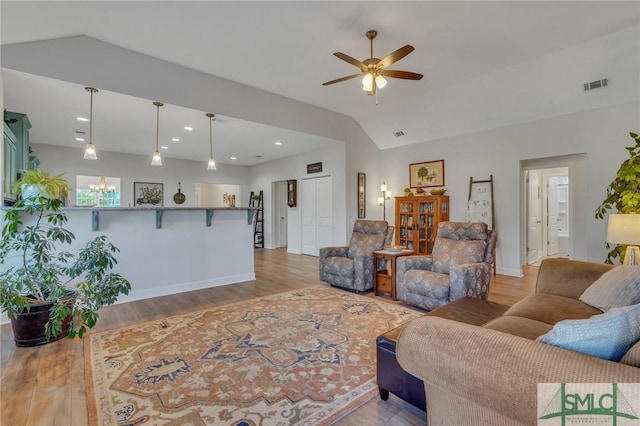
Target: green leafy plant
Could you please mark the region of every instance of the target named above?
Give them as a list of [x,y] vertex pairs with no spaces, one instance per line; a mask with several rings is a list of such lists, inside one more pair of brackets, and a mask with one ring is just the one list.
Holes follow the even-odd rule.
[[[0,310],[5,311],[12,318],[17,318],[18,314],[30,311],[32,305],[50,302],[54,304],[49,313],[49,320],[44,327],[47,340],[60,334],[66,317],[72,313],[72,322],[67,333],[69,337],[82,337],[87,330],[95,326],[100,308],[115,303],[120,294],[127,294],[131,288],[129,281],[119,274],[110,271],[117,263],[115,256],[119,249],[106,241],[106,236],[99,236],[91,240],[75,255],[58,247],[72,243],[76,236],[63,226],[69,221],[66,213],[60,210],[63,203],[60,199],[48,197],[57,191],[64,192],[66,186],[60,182],[61,175],[49,177],[53,182],[42,179],[40,185],[47,189],[47,194],[30,200],[21,199],[5,212],[0,249],[0,263],[3,267],[0,273]],[[32,219],[25,225],[22,219],[29,215]],[[51,176],[45,172],[41,176]],[[5,263],[10,263],[9,267],[5,267]]]
[[[635,142],[634,146],[625,147],[629,154],[629,158],[622,163],[616,173],[616,177],[608,186],[606,192],[606,197],[602,203],[598,206],[595,212],[596,219],[604,219],[607,213],[615,209],[619,213],[640,213],[640,138],[637,133],[629,132],[630,136]],[[624,257],[626,250],[626,245],[617,245],[607,254],[606,263],[613,264],[616,258],[621,262]],[[610,246],[607,242],[606,247],[610,250]]]
[[33,185],[39,187],[43,194],[44,195],[50,198],[57,198],[61,195],[66,198],[70,188],[68,182],[63,177],[64,173],[52,176],[50,171],[44,171],[37,169],[24,171],[22,176],[19,180],[15,182],[12,188],[12,192],[16,195],[21,195],[22,191],[23,185]]

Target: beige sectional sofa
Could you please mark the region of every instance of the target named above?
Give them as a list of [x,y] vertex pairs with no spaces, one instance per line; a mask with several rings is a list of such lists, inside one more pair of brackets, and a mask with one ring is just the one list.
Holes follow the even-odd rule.
[[537,425],[537,383],[640,383],[640,342],[635,343],[618,363],[539,342],[535,339],[551,330],[557,322],[567,319],[584,319],[603,312],[578,300],[583,291],[613,266],[563,259],[548,259],[540,267],[534,294],[515,304],[501,316],[479,327],[433,316],[422,317],[409,323],[400,334],[397,345],[397,359],[404,369],[424,381],[426,390],[428,426],[452,425]]

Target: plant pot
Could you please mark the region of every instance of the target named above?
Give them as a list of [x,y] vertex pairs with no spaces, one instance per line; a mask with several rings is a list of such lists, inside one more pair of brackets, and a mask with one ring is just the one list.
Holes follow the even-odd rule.
[[47,302],[48,303],[32,304],[29,312],[25,311],[17,314],[17,318],[11,318],[11,322],[14,336],[14,341],[17,347],[29,347],[38,346],[58,340],[66,336],[71,322],[72,317],[71,313],[64,319],[62,330],[57,336],[47,339],[45,333],[45,325],[49,320],[49,310],[53,307],[53,303]]
[[47,196],[47,194],[44,190],[41,185],[31,184],[21,184],[21,195],[25,205],[30,205],[38,203],[38,198],[42,196]]

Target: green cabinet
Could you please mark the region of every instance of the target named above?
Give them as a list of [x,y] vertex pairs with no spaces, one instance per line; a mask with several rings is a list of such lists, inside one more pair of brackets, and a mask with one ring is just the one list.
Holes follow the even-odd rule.
[[29,153],[29,131],[32,126],[26,114],[14,112],[6,111],[4,113],[4,170],[4,186],[3,191],[4,199],[8,201],[15,201],[16,197],[11,192],[11,187],[20,177],[25,170],[33,166],[36,163],[30,162]]
[[15,201],[16,197],[12,194],[11,189],[17,178],[17,146],[16,137],[6,123],[4,123],[4,130],[3,134],[4,138],[4,181],[3,179],[4,186],[3,191],[4,199],[10,201]]

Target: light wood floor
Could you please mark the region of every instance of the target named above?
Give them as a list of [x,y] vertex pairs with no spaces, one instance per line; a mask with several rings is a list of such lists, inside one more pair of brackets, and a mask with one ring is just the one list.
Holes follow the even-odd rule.
[[[85,387],[83,341],[65,339],[49,344],[33,348],[15,348],[10,325],[2,325],[0,329],[0,425],[15,426],[23,425],[36,426],[81,426],[87,424],[86,392]],[[256,281],[248,282],[111,306],[101,310],[97,331],[111,329],[218,305],[226,304],[318,284],[318,261],[315,257],[287,254],[285,249],[272,250],[256,249],[255,254]],[[338,422],[337,425],[425,425],[426,414],[392,395],[387,402],[376,398]],[[525,278],[516,278],[499,275],[493,278],[489,300],[510,305],[532,293],[537,267],[524,267]],[[388,297],[378,296],[392,303]],[[377,297],[369,292],[368,297]]]

